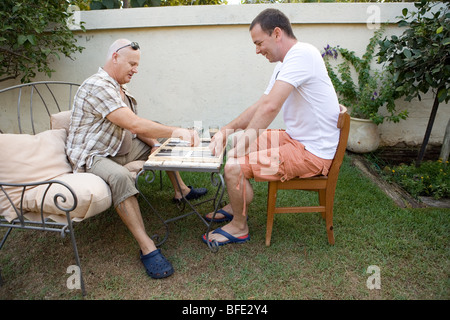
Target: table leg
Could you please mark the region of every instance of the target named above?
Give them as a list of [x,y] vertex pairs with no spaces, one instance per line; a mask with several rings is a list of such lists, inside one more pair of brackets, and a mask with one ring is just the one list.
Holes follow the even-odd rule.
[[[160,242],[155,245],[158,246],[162,245],[167,239],[170,233],[168,223],[184,218],[195,213],[206,226],[207,227],[206,236],[207,240],[215,215],[222,205],[222,201],[225,189],[225,185],[223,175],[219,172],[211,172],[211,183],[216,189],[215,195],[211,198],[193,204],[182,195],[182,208],[179,207],[180,211],[184,211],[187,204],[190,207],[192,211],[170,219],[163,219],[157,210],[152,206],[150,202],[140,189],[138,182],[139,177],[145,173],[148,174],[144,177],[146,183],[152,183],[155,179],[156,175],[153,170],[141,170],[136,177],[136,186],[140,194],[151,209],[164,225],[166,230],[165,238]],[[211,222],[206,221],[200,212],[195,207],[204,203],[212,201],[214,210]],[[217,252],[219,247],[216,242],[212,242],[206,241],[211,251]],[[177,186],[181,192],[180,183],[176,177]],[[158,239],[159,235],[154,235],[151,239]],[[149,177],[151,172],[151,180]]]

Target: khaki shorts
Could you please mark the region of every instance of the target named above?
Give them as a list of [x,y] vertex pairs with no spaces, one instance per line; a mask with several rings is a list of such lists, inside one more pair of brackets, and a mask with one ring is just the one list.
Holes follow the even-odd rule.
[[112,194],[112,200],[115,207],[128,198],[139,193],[135,185],[135,176],[123,165],[136,160],[147,160],[152,148],[137,138],[132,140],[131,148],[128,154],[120,156],[110,157],[94,156],[91,168],[85,171],[95,174],[103,179],[110,187]]
[[327,175],[332,162],[332,159],[323,159],[318,157],[306,150],[303,144],[293,139],[283,130],[278,130],[268,129],[259,135],[257,139],[250,148],[250,152],[244,157],[236,159],[240,165],[245,178],[249,179],[253,178],[256,181],[283,181],[298,177],[303,178],[320,175]]

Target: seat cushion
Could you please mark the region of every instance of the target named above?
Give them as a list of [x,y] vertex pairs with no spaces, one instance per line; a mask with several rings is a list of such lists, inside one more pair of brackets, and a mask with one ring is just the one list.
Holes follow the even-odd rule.
[[[53,179],[67,184],[74,192],[77,198],[77,206],[71,213],[72,220],[77,222],[93,216],[102,212],[111,207],[112,203],[111,191],[105,181],[96,175],[89,173],[71,173],[59,176]],[[64,202],[62,197],[57,199],[59,206],[64,209],[69,209],[73,206],[74,200],[72,195],[68,189],[62,185],[55,183],[48,190],[43,203],[45,215],[55,221],[61,222],[65,222],[65,212],[57,208],[54,201],[55,195],[60,194],[64,196],[66,200]],[[40,212],[42,198],[47,189],[48,185],[42,185],[26,192],[24,199],[24,209],[30,213],[25,216],[32,221],[39,219],[39,214],[31,214]]]

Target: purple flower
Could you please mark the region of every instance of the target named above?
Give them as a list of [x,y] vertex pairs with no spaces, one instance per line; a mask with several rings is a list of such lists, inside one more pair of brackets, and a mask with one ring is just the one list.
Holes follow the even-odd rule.
[[333,59],[337,59],[338,53],[336,49],[336,48],[340,46],[334,47],[330,47],[330,46],[328,43],[326,47],[324,47],[324,52],[322,53],[322,57],[329,56],[335,58]]

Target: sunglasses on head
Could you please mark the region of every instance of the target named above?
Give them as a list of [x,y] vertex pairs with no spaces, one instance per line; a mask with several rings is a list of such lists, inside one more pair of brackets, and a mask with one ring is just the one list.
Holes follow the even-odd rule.
[[130,44],[123,46],[119,48],[115,51],[116,53],[120,50],[126,47],[130,46],[133,50],[137,50],[140,49],[139,44],[136,42],[131,42]]

